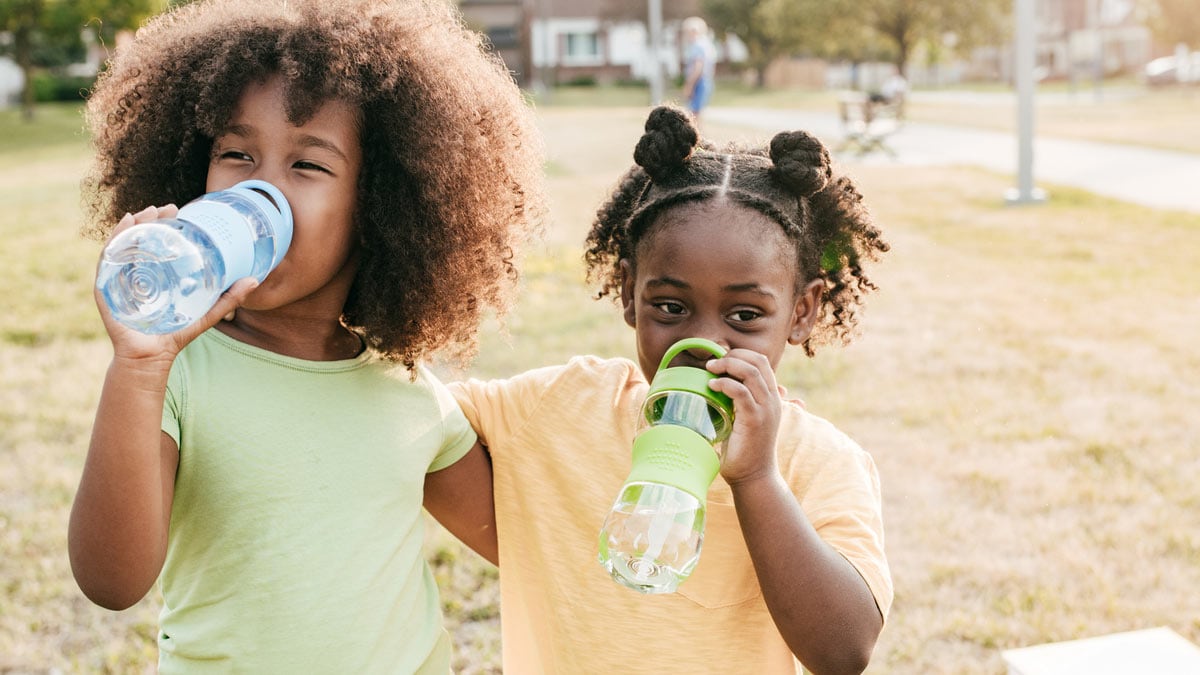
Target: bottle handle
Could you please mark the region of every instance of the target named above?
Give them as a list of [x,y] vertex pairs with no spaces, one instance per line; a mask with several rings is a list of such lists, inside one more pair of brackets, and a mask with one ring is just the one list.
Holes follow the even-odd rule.
[[727,350],[711,340],[693,337],[680,340],[671,346],[664,355],[658,369],[661,370],[666,369],[669,363],[680,353],[691,349],[703,349],[709,352],[718,358],[724,357]]

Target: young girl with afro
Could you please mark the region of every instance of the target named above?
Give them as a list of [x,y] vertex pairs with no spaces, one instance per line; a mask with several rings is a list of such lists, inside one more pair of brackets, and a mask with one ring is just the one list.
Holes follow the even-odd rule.
[[447,673],[451,654],[434,580],[422,557],[423,505],[463,541],[495,560],[490,469],[477,438],[446,389],[421,363],[434,352],[464,359],[472,354],[482,313],[507,309],[516,276],[513,256],[543,216],[540,149],[530,112],[506,70],[440,0],[211,0],[184,6],[152,19],[113,60],[86,107],[97,154],[86,183],[93,233],[101,239],[135,223],[174,215],[177,205],[247,179],[263,179],[282,190],[294,214],[294,237],[284,260],[260,285],[241,279],[198,323],[167,335],[142,335],[116,323],[97,297],[113,350],[69,527],[69,554],[78,585],[96,604],[119,610],[138,602],[158,579],[162,596],[159,672]]
[[[804,132],[781,133],[763,150],[701,144],[686,112],[660,107],[651,113],[634,155],[636,163],[601,209],[588,238],[587,260],[590,277],[599,281],[601,295],[619,296],[626,323],[636,331],[637,361],[582,356],[505,380],[452,383],[451,389],[492,457],[500,565],[504,672],[779,673],[858,673],[866,667],[893,598],[884,550],[879,479],[872,458],[842,432],[784,395],[773,374],[787,345],[799,345],[811,356],[819,343],[849,340],[864,296],[874,288],[861,266],[888,249],[850,179],[832,174],[829,154],[819,141]],[[682,352],[669,365],[702,367],[719,376],[709,385],[734,401],[734,424],[707,500],[707,521],[700,563],[673,595],[641,595],[616,584],[597,561],[598,532],[631,467],[630,450],[648,385],[670,345],[690,337],[708,338],[729,350],[722,359],[700,350]]]

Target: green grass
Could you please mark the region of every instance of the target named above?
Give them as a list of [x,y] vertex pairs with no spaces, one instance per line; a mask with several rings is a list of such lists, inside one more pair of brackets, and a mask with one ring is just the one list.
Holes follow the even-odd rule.
[[[865,310],[861,336],[845,349],[825,348],[813,360],[792,349],[780,368],[780,382],[870,450],[881,471],[889,558],[898,594],[869,673],[1003,673],[1001,649],[1164,624],[1200,642],[1200,620],[1190,599],[1200,585],[1200,464],[1194,418],[1200,403],[1200,307],[1197,303],[1200,216],[1137,207],[1058,186],[1047,186],[1053,199],[1044,207],[1007,208],[1000,198],[1010,178],[969,169],[847,165],[894,249],[872,275],[882,288]],[[16,118],[0,117],[0,240],[8,257],[0,275],[6,310],[0,320],[0,672],[130,673],[153,666],[157,598],[152,595],[126,613],[101,611],[82,598],[71,579],[65,551],[66,523],[109,350],[95,317],[90,287],[99,245],[79,238],[78,180],[86,164],[86,143],[74,134],[71,107],[47,108],[32,127],[12,126]],[[479,357],[465,375],[504,376],[583,353],[633,355],[633,334],[610,301],[594,301],[582,274],[581,241],[595,207],[627,164],[642,121],[641,110],[548,106],[540,110],[551,153],[552,224],[546,240],[525,258],[521,297],[501,335],[493,321],[484,327]],[[499,673],[497,572],[436,527],[427,541],[461,673]],[[16,140],[13,128],[40,142]],[[741,133],[712,126],[713,135]]]
[[33,123],[23,120],[19,108],[0,108],[0,162],[20,161],[27,157],[24,151],[32,151],[37,154],[42,154],[53,148],[76,150],[88,142],[82,114],[82,103],[43,103],[36,106]]

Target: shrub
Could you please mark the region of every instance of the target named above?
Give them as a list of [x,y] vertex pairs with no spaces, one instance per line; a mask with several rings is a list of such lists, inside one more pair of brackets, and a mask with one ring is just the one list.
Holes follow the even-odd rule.
[[77,101],[84,100],[95,82],[95,76],[74,76],[48,72],[34,74],[33,85],[35,100],[39,102],[68,101]]

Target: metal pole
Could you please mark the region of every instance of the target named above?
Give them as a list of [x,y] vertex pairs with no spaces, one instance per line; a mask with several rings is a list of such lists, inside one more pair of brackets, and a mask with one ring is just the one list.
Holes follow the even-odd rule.
[[1094,71],[1095,98],[1098,103],[1103,100],[1103,81],[1105,74],[1103,28],[1103,4],[1102,0],[1094,0],[1088,5],[1091,12],[1091,22],[1093,34],[1096,44],[1095,64]]
[[648,0],[648,24],[650,57],[650,71],[649,75],[650,93],[650,105],[655,106],[660,104],[663,98],[663,76],[660,55],[661,50],[662,16],[662,9],[661,0]]
[[1034,0],[1015,0],[1015,79],[1017,87],[1018,163],[1017,189],[1008,191],[1006,198],[1009,203],[1037,203],[1045,200],[1045,193],[1033,186],[1034,91],[1035,45],[1035,27]]

